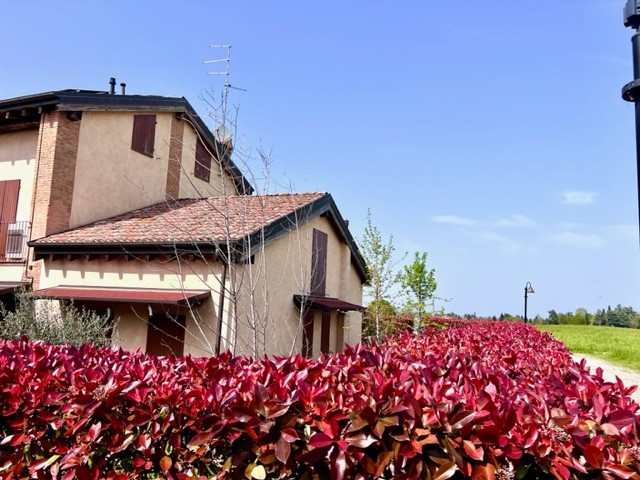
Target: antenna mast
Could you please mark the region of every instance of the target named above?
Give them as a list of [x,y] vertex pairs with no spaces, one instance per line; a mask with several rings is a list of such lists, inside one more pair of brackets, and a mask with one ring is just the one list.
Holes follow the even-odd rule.
[[207,60],[202,63],[207,64],[225,64],[223,67],[223,71],[208,72],[208,75],[224,76],[224,81],[222,99],[222,126],[225,126],[227,116],[228,100],[229,89],[232,88],[237,90],[246,91],[245,89],[239,88],[231,85],[229,80],[230,76],[231,45],[227,44],[219,44],[215,45],[209,45],[210,48],[226,49],[226,57],[217,59]]

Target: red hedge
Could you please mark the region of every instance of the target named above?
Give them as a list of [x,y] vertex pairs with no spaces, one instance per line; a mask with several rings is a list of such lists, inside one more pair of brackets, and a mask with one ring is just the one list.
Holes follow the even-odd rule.
[[108,349],[57,347],[37,342],[0,342],[0,478],[120,479],[133,478],[334,478],[338,479],[557,478],[640,479],[640,411],[630,395],[636,388],[603,381],[600,371],[590,374],[586,365],[573,363],[565,346],[533,328],[519,323],[439,320],[446,328],[431,327],[418,337],[407,334],[379,345],[350,347],[344,353],[311,360],[299,357],[254,360],[226,355],[210,358],[165,358]]

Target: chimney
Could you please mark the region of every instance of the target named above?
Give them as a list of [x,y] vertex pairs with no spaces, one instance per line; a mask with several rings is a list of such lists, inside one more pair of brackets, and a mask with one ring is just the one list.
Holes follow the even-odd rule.
[[115,90],[116,80],[114,77],[111,77],[109,81],[110,88],[109,93],[110,95],[114,95],[115,94]]
[[124,95],[125,95],[126,83],[122,82],[124,83],[120,83],[121,90],[121,94]]

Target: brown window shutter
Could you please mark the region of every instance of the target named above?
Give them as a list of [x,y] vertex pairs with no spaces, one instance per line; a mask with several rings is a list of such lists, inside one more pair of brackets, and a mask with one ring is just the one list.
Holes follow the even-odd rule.
[[20,180],[9,180],[5,181],[0,181],[0,223],[12,223],[16,222],[18,199],[20,184]]
[[0,181],[0,259],[4,260],[7,249],[7,245],[9,240],[9,226],[16,221],[18,200],[20,184],[20,180],[9,180],[5,181]]
[[156,119],[156,115],[135,115],[134,120],[132,138],[132,143],[131,147],[133,150],[148,156],[153,157],[155,136]]
[[327,234],[319,230],[315,229],[313,230],[312,249],[312,266],[311,277],[310,294],[324,296],[326,291],[327,254],[328,238]]
[[194,174],[196,177],[209,182],[210,180],[211,161],[212,159],[211,154],[207,150],[200,140],[198,139],[196,144],[195,159],[195,163]]
[[330,353],[330,336],[331,316],[331,312],[327,311],[322,311],[321,334],[321,353]]
[[306,357],[311,357],[313,353],[314,321],[315,315],[315,311],[308,311],[305,315],[303,321],[304,321],[303,336],[302,355]]

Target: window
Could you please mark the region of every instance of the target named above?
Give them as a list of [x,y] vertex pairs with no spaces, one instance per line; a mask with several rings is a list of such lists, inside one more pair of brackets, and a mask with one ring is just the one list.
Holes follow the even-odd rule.
[[135,115],[134,119],[131,149],[148,156],[153,157],[155,135],[156,115]]
[[327,246],[328,238],[327,234],[319,230],[313,229],[312,250],[312,266],[310,291],[311,295],[317,295],[324,296],[326,289],[327,254]]
[[[17,258],[15,254],[18,253],[22,254],[22,243],[15,245],[15,237],[17,229],[15,224],[16,220],[20,180],[8,180],[6,181],[0,181],[0,261],[9,258]],[[20,246],[20,252],[14,251]]]
[[195,159],[195,163],[194,174],[196,177],[209,182],[210,178],[211,163],[212,157],[200,140],[198,139],[196,144]]

